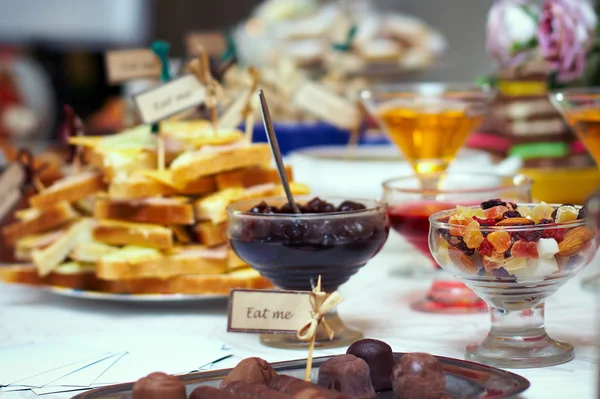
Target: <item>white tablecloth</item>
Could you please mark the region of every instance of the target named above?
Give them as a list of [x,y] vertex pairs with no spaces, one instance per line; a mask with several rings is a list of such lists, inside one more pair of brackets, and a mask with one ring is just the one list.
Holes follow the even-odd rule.
[[[0,346],[21,342],[25,339],[38,340],[91,333],[111,332],[121,334],[142,335],[153,329],[176,333],[191,333],[225,342],[236,356],[218,364],[220,368],[233,367],[242,357],[259,356],[271,361],[288,360],[306,357],[306,352],[271,349],[260,345],[256,335],[226,333],[226,300],[221,300],[191,304],[149,305],[121,304],[59,297],[29,288],[1,285],[0,290]],[[385,340],[397,351],[424,351],[438,355],[463,358],[464,346],[483,337],[489,329],[488,314],[462,315],[440,315],[419,313],[411,310],[407,304],[422,295],[430,282],[426,279],[402,278],[393,272],[411,256],[417,261],[423,261],[392,232],[391,237],[383,251],[345,285],[340,290],[346,299],[339,309],[345,323],[363,329],[365,336]],[[532,387],[520,397],[529,399],[574,398],[582,399],[595,397],[596,378],[598,373],[598,360],[595,319],[596,297],[580,288],[580,278],[599,269],[595,263],[547,301],[547,329],[554,338],[568,341],[576,347],[576,359],[566,364],[540,369],[511,370],[529,379]],[[34,398],[33,392],[1,392],[2,399]],[[345,352],[345,347],[340,349],[316,352],[314,356]],[[74,392],[47,396],[51,398],[70,398]],[[191,338],[188,345],[196,345]],[[170,339],[167,333],[163,339]]]

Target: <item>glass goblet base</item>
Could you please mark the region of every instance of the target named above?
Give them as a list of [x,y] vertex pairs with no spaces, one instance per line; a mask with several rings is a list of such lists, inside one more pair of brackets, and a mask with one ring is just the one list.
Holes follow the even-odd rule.
[[487,337],[477,344],[467,345],[465,356],[467,360],[483,363],[492,366],[502,368],[534,368],[551,366],[568,362],[574,358],[574,348],[570,344],[552,339],[547,334],[544,327],[544,304],[541,303],[533,307],[522,310],[506,310],[495,308],[490,308],[492,320],[492,327]]
[[[335,310],[325,315],[324,318],[334,332],[334,337],[330,341],[322,325],[318,326],[315,343],[315,348],[335,348],[348,346],[364,337],[363,332],[349,328],[343,322]],[[265,346],[283,349],[300,349],[305,350],[309,347],[309,342],[300,341],[295,334],[260,334],[260,342]]]
[[435,279],[425,298],[411,304],[412,309],[418,311],[428,313],[455,314],[466,314],[487,312],[487,304],[462,282],[449,279],[447,280]]

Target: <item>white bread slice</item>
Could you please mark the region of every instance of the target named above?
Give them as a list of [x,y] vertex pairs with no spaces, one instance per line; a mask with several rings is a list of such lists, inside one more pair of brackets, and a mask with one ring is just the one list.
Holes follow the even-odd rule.
[[77,145],[88,148],[107,148],[111,149],[124,148],[154,148],[155,144],[155,139],[152,134],[150,125],[140,125],[117,134],[104,136],[77,136],[69,138],[69,144],[73,145]]
[[53,230],[45,233],[30,235],[16,241],[14,249],[15,251],[15,259],[25,262],[32,262],[32,253],[34,249],[43,249],[51,244],[62,234],[67,230],[64,228],[62,229]]
[[259,164],[265,164],[271,161],[271,152],[268,144],[256,144],[252,145],[235,145],[211,148],[206,146],[197,151],[183,153],[172,162],[170,166],[170,170],[172,174],[172,180],[177,186],[182,187],[188,183],[201,177]]
[[104,219],[97,222],[92,231],[93,238],[98,241],[112,245],[125,245],[146,247],[167,250],[173,247],[173,233],[171,229],[153,224],[137,223],[125,222],[117,220]]
[[178,247],[171,253],[166,255],[155,249],[129,246],[124,248],[117,252],[101,257],[97,263],[97,276],[104,280],[123,280],[147,278],[165,279],[184,274],[215,274],[224,273],[226,268],[226,248],[210,249],[200,246],[192,246]]
[[91,216],[93,215],[95,200],[95,195],[82,199],[72,203],[73,208],[82,216]]
[[107,254],[115,252],[119,250],[119,248],[114,246],[109,245],[95,241],[88,242],[83,242],[76,244],[72,251],[70,252],[69,257],[72,260],[77,262],[84,263],[95,264],[99,258]]
[[221,245],[227,242],[227,223],[214,224],[208,221],[199,223],[194,226],[194,230],[198,236],[198,240],[204,245],[208,247],[212,247]]
[[78,215],[68,203],[64,202],[60,202],[49,208],[42,210],[27,211],[27,220],[21,220],[6,226],[2,230],[2,234],[6,242],[11,244],[24,237],[29,235],[41,233],[63,225],[75,219]]
[[33,262],[37,268],[39,276],[45,276],[52,272],[59,265],[66,260],[70,253],[77,244],[92,241],[91,231],[93,220],[89,218],[84,218],[75,222],[59,237],[50,245],[43,249],[35,249],[32,254]]
[[193,181],[183,187],[177,188],[170,179],[170,175],[169,171],[149,170],[136,172],[124,179],[116,179],[112,181],[109,187],[109,194],[111,198],[118,199],[124,199],[150,197],[157,196],[167,196],[179,194],[186,195],[200,195],[209,193],[215,190],[215,181],[213,177],[204,177]]
[[90,158],[90,163],[94,166],[103,171],[107,181],[111,181],[117,179],[123,180],[132,174],[143,169],[151,169],[156,167],[157,163],[156,151],[139,148],[128,148],[106,149],[97,148],[92,151]]
[[40,277],[35,266],[31,265],[13,265],[0,268],[0,281],[11,284],[40,285],[63,287],[81,290],[95,290],[99,288],[100,283],[95,274],[95,266],[92,264],[83,264],[76,262],[68,262],[58,266],[52,273],[44,277]]
[[[230,188],[245,188],[268,183],[279,184],[280,178],[277,169],[267,166],[262,166],[258,165],[242,169],[221,173],[216,176],[216,189],[220,191]],[[286,165],[285,168],[288,181],[293,181],[293,174],[291,166]]]
[[175,224],[188,225],[194,223],[194,213],[192,207],[185,198],[165,198],[155,197],[151,198],[124,200],[113,200],[105,198],[98,198],[95,204],[94,218],[99,219],[113,219],[133,222],[166,225],[171,225]]
[[86,171],[72,176],[68,176],[54,183],[53,185],[30,197],[29,201],[32,207],[40,209],[45,209],[51,207],[57,203],[63,201],[71,203],[83,199],[104,189],[103,175],[97,171]]
[[160,134],[165,140],[169,142],[169,147],[176,148],[183,150],[192,150],[200,148],[207,145],[224,145],[234,143],[243,139],[243,133],[236,129],[220,129],[214,131],[211,123],[203,120],[199,121],[167,121],[161,123]]
[[274,287],[271,283],[254,270],[249,268],[239,270],[226,274],[211,274],[207,275],[197,274],[183,275],[164,280],[160,279],[141,279],[120,281],[105,285],[104,289],[110,292],[118,293],[137,294],[154,294],[158,293],[165,294],[210,295],[228,295],[232,289],[238,288],[255,289],[266,289]]
[[[194,211],[198,220],[207,220],[214,224],[219,224],[225,222],[227,218],[226,208],[231,204],[238,201],[252,199],[258,199],[271,196],[283,196],[285,193],[281,185],[276,185],[271,183],[259,185],[248,188],[232,188],[220,191],[205,197],[198,199],[194,204]],[[311,191],[306,185],[298,183],[292,182],[290,186],[293,195],[302,195],[307,194]]]

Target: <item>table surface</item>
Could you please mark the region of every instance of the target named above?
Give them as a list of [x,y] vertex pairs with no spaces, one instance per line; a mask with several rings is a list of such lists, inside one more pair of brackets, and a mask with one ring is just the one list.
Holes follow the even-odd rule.
[[[236,355],[218,364],[221,368],[233,367],[242,357],[259,356],[269,361],[289,360],[307,357],[304,351],[270,349],[259,344],[257,335],[226,333],[226,299],[207,302],[163,305],[111,303],[80,299],[64,298],[30,288],[1,285],[0,290],[0,342],[3,346],[28,340],[42,340],[84,333],[139,334],[156,329],[169,333],[190,333],[221,341],[231,347]],[[410,278],[400,276],[398,270],[405,264],[426,265],[424,259],[393,233],[383,251],[339,290],[347,299],[338,307],[342,318],[348,325],[362,329],[367,337],[380,339],[389,343],[395,351],[422,351],[444,356],[462,358],[465,346],[485,336],[489,328],[488,314],[460,315],[442,315],[418,313],[410,309],[409,302],[423,295],[430,282],[430,277]],[[546,303],[547,330],[552,337],[570,342],[576,347],[576,358],[568,363],[548,368],[511,370],[529,379],[532,387],[519,397],[531,399],[570,398],[595,398],[598,369],[597,329],[595,321],[596,297],[580,288],[581,278],[597,271],[598,260],[564,286]],[[25,391],[0,393],[3,399],[34,398],[35,394]],[[345,348],[316,351],[315,356],[343,353]],[[74,393],[46,395],[50,398],[70,398]]]

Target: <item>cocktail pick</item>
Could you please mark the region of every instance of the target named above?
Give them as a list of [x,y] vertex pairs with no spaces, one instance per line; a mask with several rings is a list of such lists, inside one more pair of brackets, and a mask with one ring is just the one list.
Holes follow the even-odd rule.
[[217,108],[219,99],[223,94],[223,90],[219,83],[214,78],[211,73],[210,66],[210,59],[206,51],[203,46],[198,46],[197,49],[200,57],[195,59],[188,64],[188,68],[206,87],[207,93],[205,103],[206,107],[209,109],[211,122],[214,134],[217,133],[218,120],[217,113]]
[[266,133],[271,149],[285,193],[289,203],[293,211],[298,214],[301,213],[299,208],[295,202],[290,188],[278,143],[272,122],[266,99],[262,89],[258,91],[260,102],[263,122]]
[[260,72],[255,68],[249,67],[247,72],[250,80],[250,88],[248,92],[246,97],[244,106],[242,110],[242,115],[245,121],[245,137],[248,143],[252,143],[254,126],[254,110],[252,101],[252,97],[258,86],[260,79]]
[[[64,121],[61,126],[60,137],[68,141],[72,137],[80,137],[84,135],[83,124],[80,118],[75,113],[73,108],[69,105],[65,104],[63,107],[64,115]],[[81,165],[83,153],[83,148],[79,145],[75,145],[71,160],[73,164],[73,169],[75,173],[79,172]]]
[[[165,41],[157,40],[152,43],[151,47],[152,51],[156,54],[160,61],[162,66],[161,71],[161,82],[168,82],[170,79],[169,54],[170,48],[170,44]],[[165,170],[165,147],[163,138],[158,135],[156,139],[157,145],[157,156],[158,170]],[[152,133],[158,134],[159,128],[159,123],[152,124]]]
[[320,324],[323,326],[327,335],[330,340],[334,338],[334,332],[323,317],[329,312],[342,302],[345,299],[336,291],[330,294],[321,291],[321,275],[319,275],[317,285],[310,294],[310,302],[313,310],[311,319],[306,322],[297,332],[298,339],[304,342],[310,341],[308,351],[307,364],[305,374],[305,381],[310,381],[310,377],[312,368],[312,361],[317,329]]
[[40,173],[50,165],[45,163],[37,167],[35,165],[35,160],[34,156],[29,149],[25,148],[20,148],[18,152],[16,157],[16,161],[22,164],[26,173],[26,178],[25,180],[26,184],[32,184],[36,191],[40,192],[45,189],[45,188],[39,177]]

